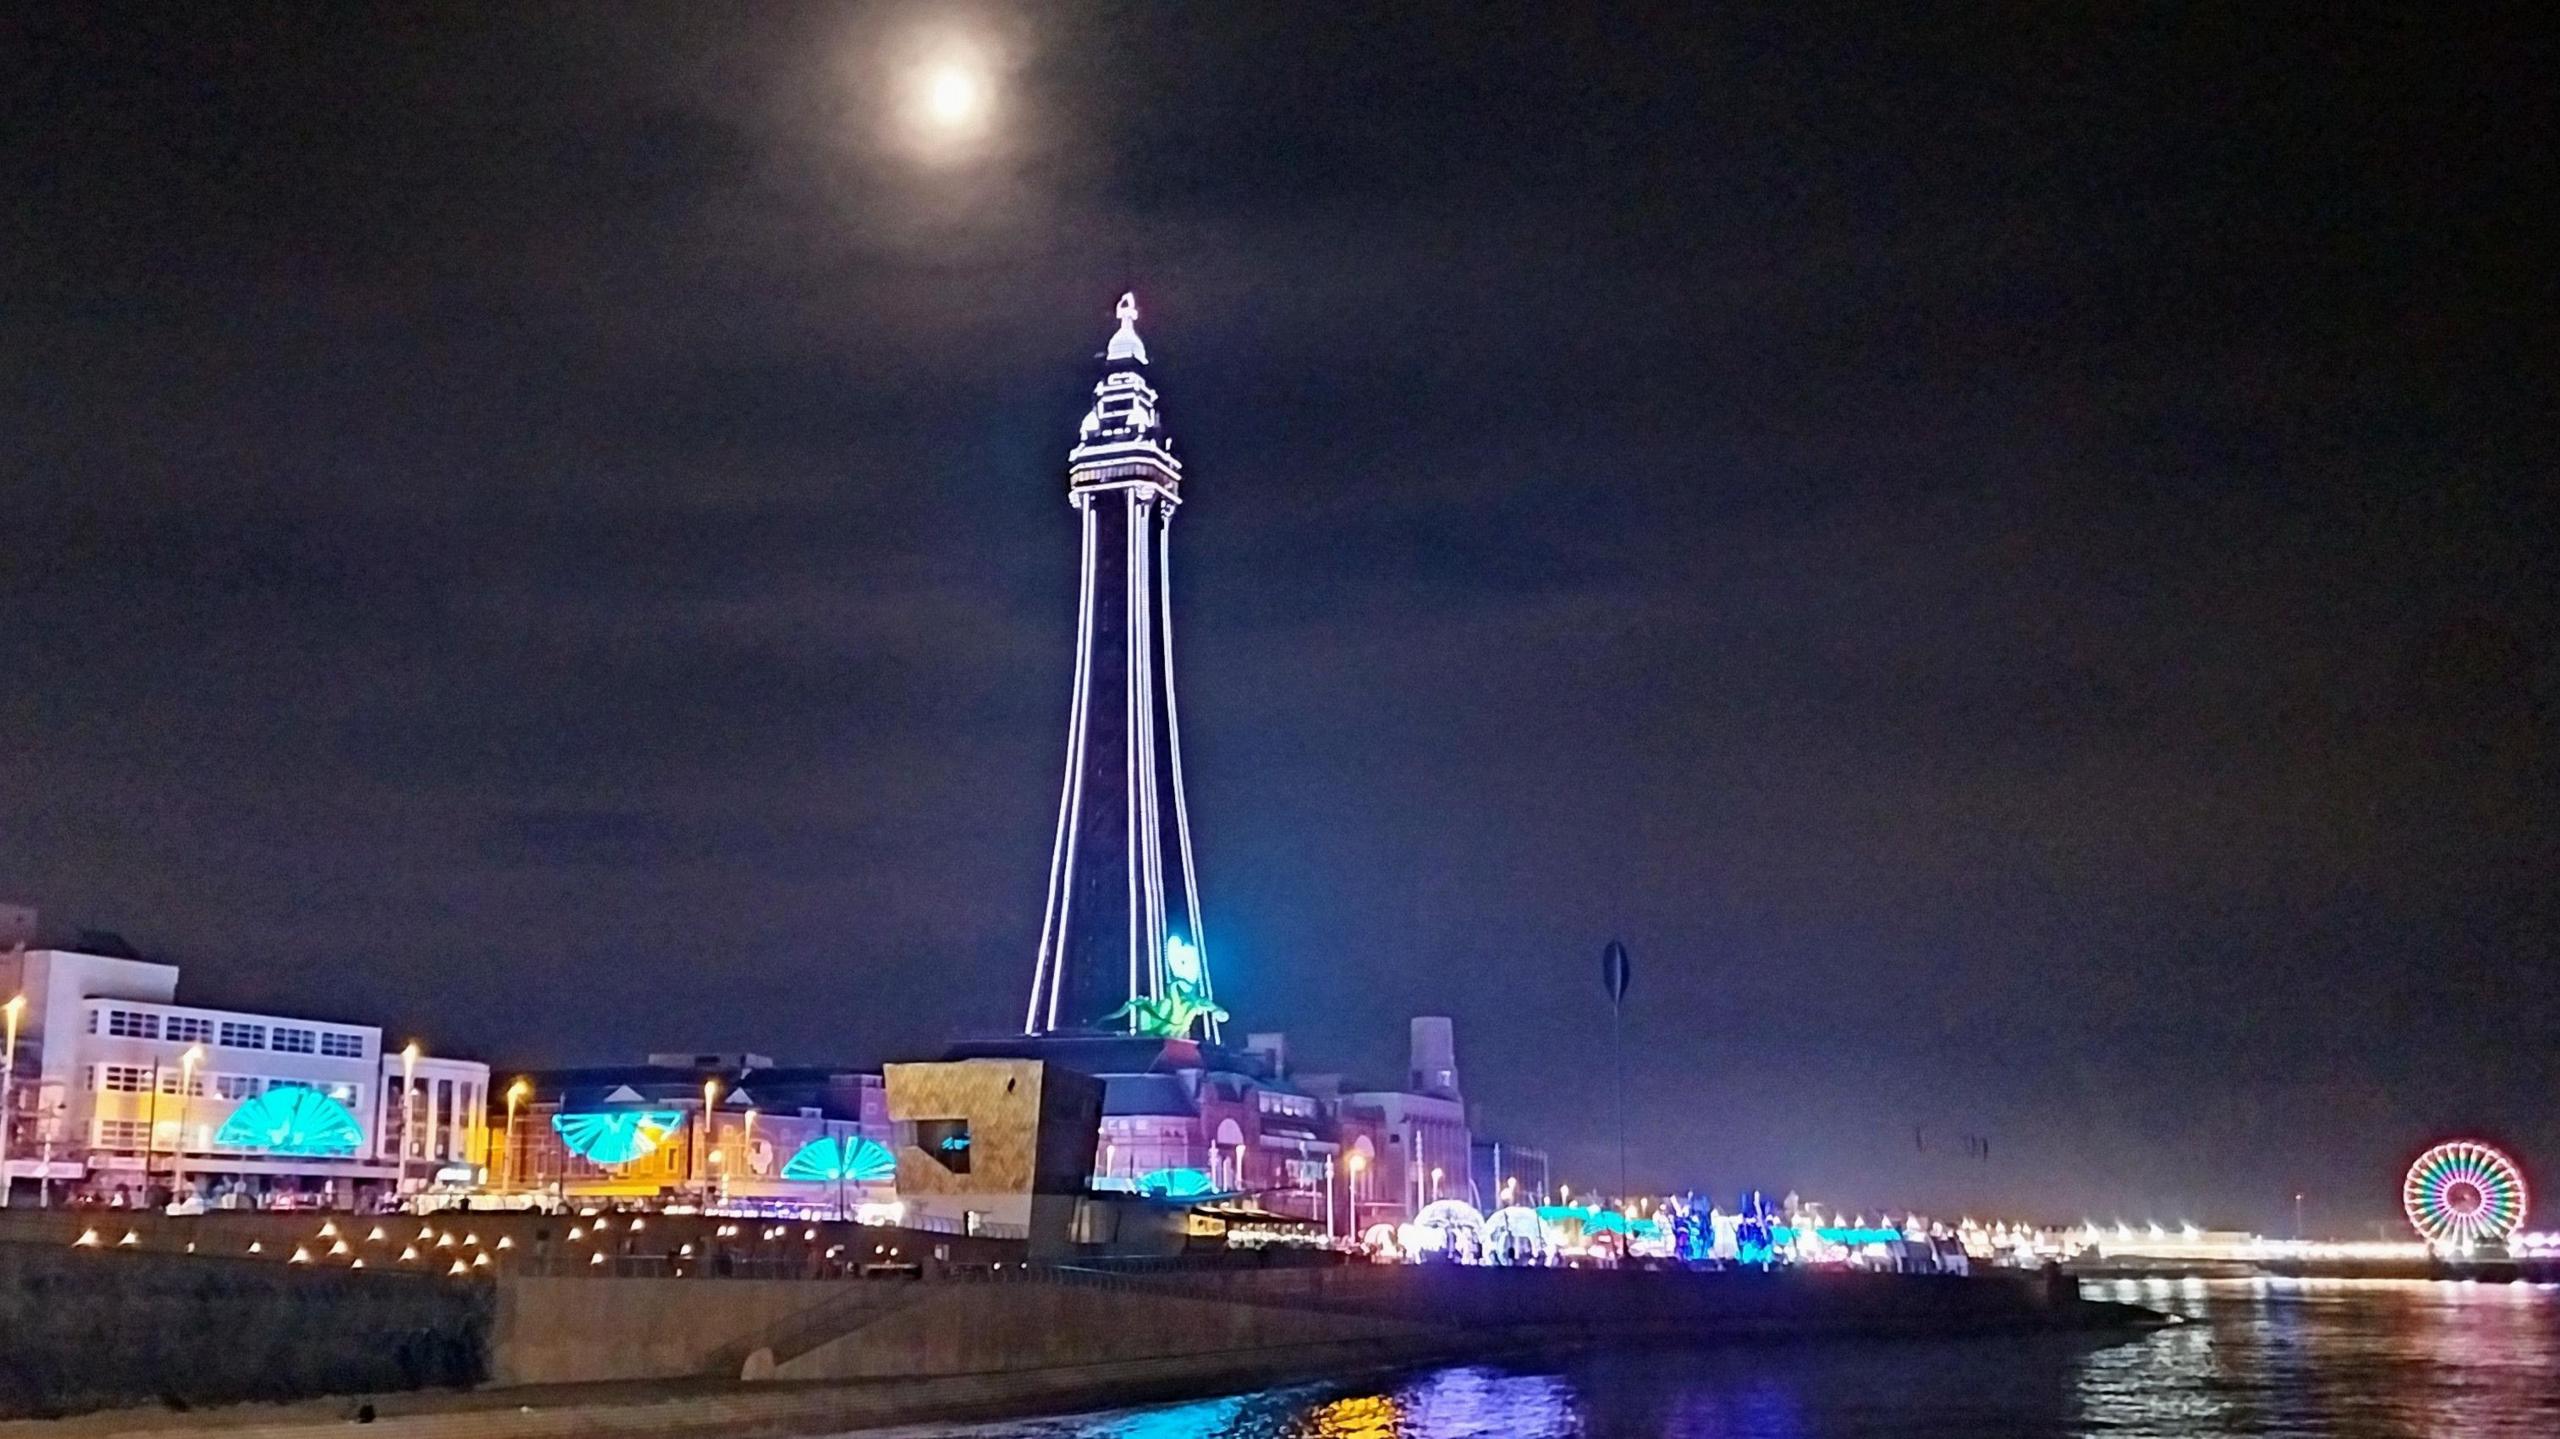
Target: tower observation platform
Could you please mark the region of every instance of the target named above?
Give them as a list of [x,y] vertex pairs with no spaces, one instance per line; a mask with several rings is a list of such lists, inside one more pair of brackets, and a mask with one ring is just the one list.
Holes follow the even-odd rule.
[[1078,612],[1063,786],[1025,1034],[1120,1032],[1217,1040],[1222,1019],[1210,977],[1183,780],[1173,661],[1169,531],[1182,499],[1183,468],[1166,431],[1132,294],[1116,306],[1118,326],[1101,357],[1102,373],[1068,459],[1068,496],[1082,536]]

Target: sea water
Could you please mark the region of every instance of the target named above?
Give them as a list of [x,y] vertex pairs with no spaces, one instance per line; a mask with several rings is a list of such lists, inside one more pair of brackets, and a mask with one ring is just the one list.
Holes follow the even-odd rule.
[[2086,1293],[2175,1313],[2189,1322],[2130,1340],[2095,1342],[2059,1337],[1933,1341],[1764,1341],[1687,1350],[1593,1353],[1550,1365],[1449,1367],[1380,1381],[1285,1387],[1211,1400],[1025,1421],[881,1431],[901,1439],[1470,1439],[1865,1439],[1879,1435],[1929,1439],[2224,1439],[2224,1435],[2345,1439],[2560,1439],[2560,1286],[2433,1281],[2265,1279],[2092,1282]]

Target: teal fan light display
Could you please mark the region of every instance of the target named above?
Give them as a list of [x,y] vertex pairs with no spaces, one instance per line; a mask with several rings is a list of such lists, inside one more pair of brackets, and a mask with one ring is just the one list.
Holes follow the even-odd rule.
[[1141,1194],[1174,1199],[1190,1199],[1208,1196],[1216,1193],[1216,1186],[1205,1172],[1195,1168],[1167,1168],[1146,1173],[1136,1181],[1136,1188]]
[[278,1085],[241,1103],[219,1129],[214,1140],[217,1147],[302,1157],[353,1158],[364,1143],[361,1125],[344,1105],[313,1088],[300,1085]]
[[629,1110],[557,1114],[551,1122],[569,1151],[598,1165],[612,1166],[630,1163],[657,1151],[683,1123],[683,1113],[672,1110]]
[[832,1182],[845,1181],[867,1184],[887,1182],[894,1177],[896,1168],[894,1153],[876,1141],[858,1135],[841,1138],[824,1137],[810,1141],[799,1148],[786,1163],[782,1174],[786,1180],[806,1182]]

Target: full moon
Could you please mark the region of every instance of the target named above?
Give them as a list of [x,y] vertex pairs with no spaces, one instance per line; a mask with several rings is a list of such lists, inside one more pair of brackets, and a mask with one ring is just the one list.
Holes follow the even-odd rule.
[[985,85],[978,73],[960,65],[946,63],[932,68],[927,77],[924,90],[924,112],[934,124],[947,130],[967,130],[980,119],[986,104]]

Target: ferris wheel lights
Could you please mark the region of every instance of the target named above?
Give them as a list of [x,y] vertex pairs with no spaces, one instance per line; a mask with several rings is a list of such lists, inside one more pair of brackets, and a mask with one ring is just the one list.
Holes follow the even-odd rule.
[[2468,1258],[2480,1245],[2504,1243],[2520,1229],[2527,1212],[2527,1190],[2521,1171],[2513,1160],[2492,1146],[2474,1141],[2455,1141],[2437,1145],[2419,1156],[2404,1181],[2404,1209],[2414,1229],[2437,1250]]

